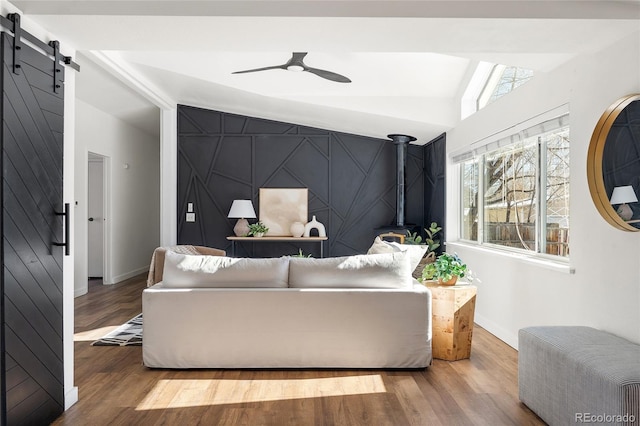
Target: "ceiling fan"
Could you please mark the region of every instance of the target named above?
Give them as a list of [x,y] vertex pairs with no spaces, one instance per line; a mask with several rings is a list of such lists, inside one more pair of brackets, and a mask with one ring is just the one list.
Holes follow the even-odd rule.
[[291,59],[284,64],[240,71],[233,72],[232,74],[239,74],[276,69],[280,69],[298,72],[303,71],[309,72],[323,78],[333,81],[343,83],[350,83],[351,81],[349,78],[333,72],[310,67],[306,65],[303,61],[308,52],[293,52]]

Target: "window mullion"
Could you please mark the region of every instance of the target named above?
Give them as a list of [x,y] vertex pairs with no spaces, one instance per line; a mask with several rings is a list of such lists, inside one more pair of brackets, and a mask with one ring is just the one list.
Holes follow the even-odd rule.
[[547,213],[547,146],[545,138],[538,136],[538,165],[537,194],[538,192],[537,201],[538,205],[536,223],[537,230],[536,247],[536,253],[546,253],[546,247]]
[[481,244],[484,242],[484,219],[485,201],[484,197],[485,193],[485,175],[486,171],[485,160],[485,156],[483,153],[478,159],[478,200],[477,204],[478,214],[477,242]]

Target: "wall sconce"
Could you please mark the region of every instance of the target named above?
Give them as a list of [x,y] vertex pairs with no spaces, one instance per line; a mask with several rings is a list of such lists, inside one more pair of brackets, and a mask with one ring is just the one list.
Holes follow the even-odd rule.
[[237,218],[239,219],[233,229],[236,236],[246,236],[249,232],[249,226],[247,218],[256,218],[255,210],[252,204],[251,200],[234,200],[228,215],[228,218]]
[[610,201],[613,206],[619,204],[618,210],[616,210],[618,214],[623,220],[628,221],[633,217],[633,211],[626,203],[638,202],[638,200],[632,185],[626,186],[619,186],[614,188]]

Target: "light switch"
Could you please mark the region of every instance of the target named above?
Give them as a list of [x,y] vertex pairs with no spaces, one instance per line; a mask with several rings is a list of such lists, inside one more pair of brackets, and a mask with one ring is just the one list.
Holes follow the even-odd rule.
[[186,222],[194,222],[196,221],[196,217],[195,213],[191,212],[192,213],[186,213]]
[[187,206],[187,211],[191,213],[192,211],[193,213],[193,203],[191,202],[189,202]]

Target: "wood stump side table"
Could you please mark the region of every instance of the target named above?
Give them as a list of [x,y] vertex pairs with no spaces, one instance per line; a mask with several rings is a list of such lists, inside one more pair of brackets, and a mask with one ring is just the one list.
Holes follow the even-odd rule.
[[475,306],[477,287],[472,285],[466,284],[451,286],[442,286],[435,282],[425,282],[425,285],[432,291],[432,352],[434,358],[443,360],[454,361],[469,358],[471,353],[471,348]]

